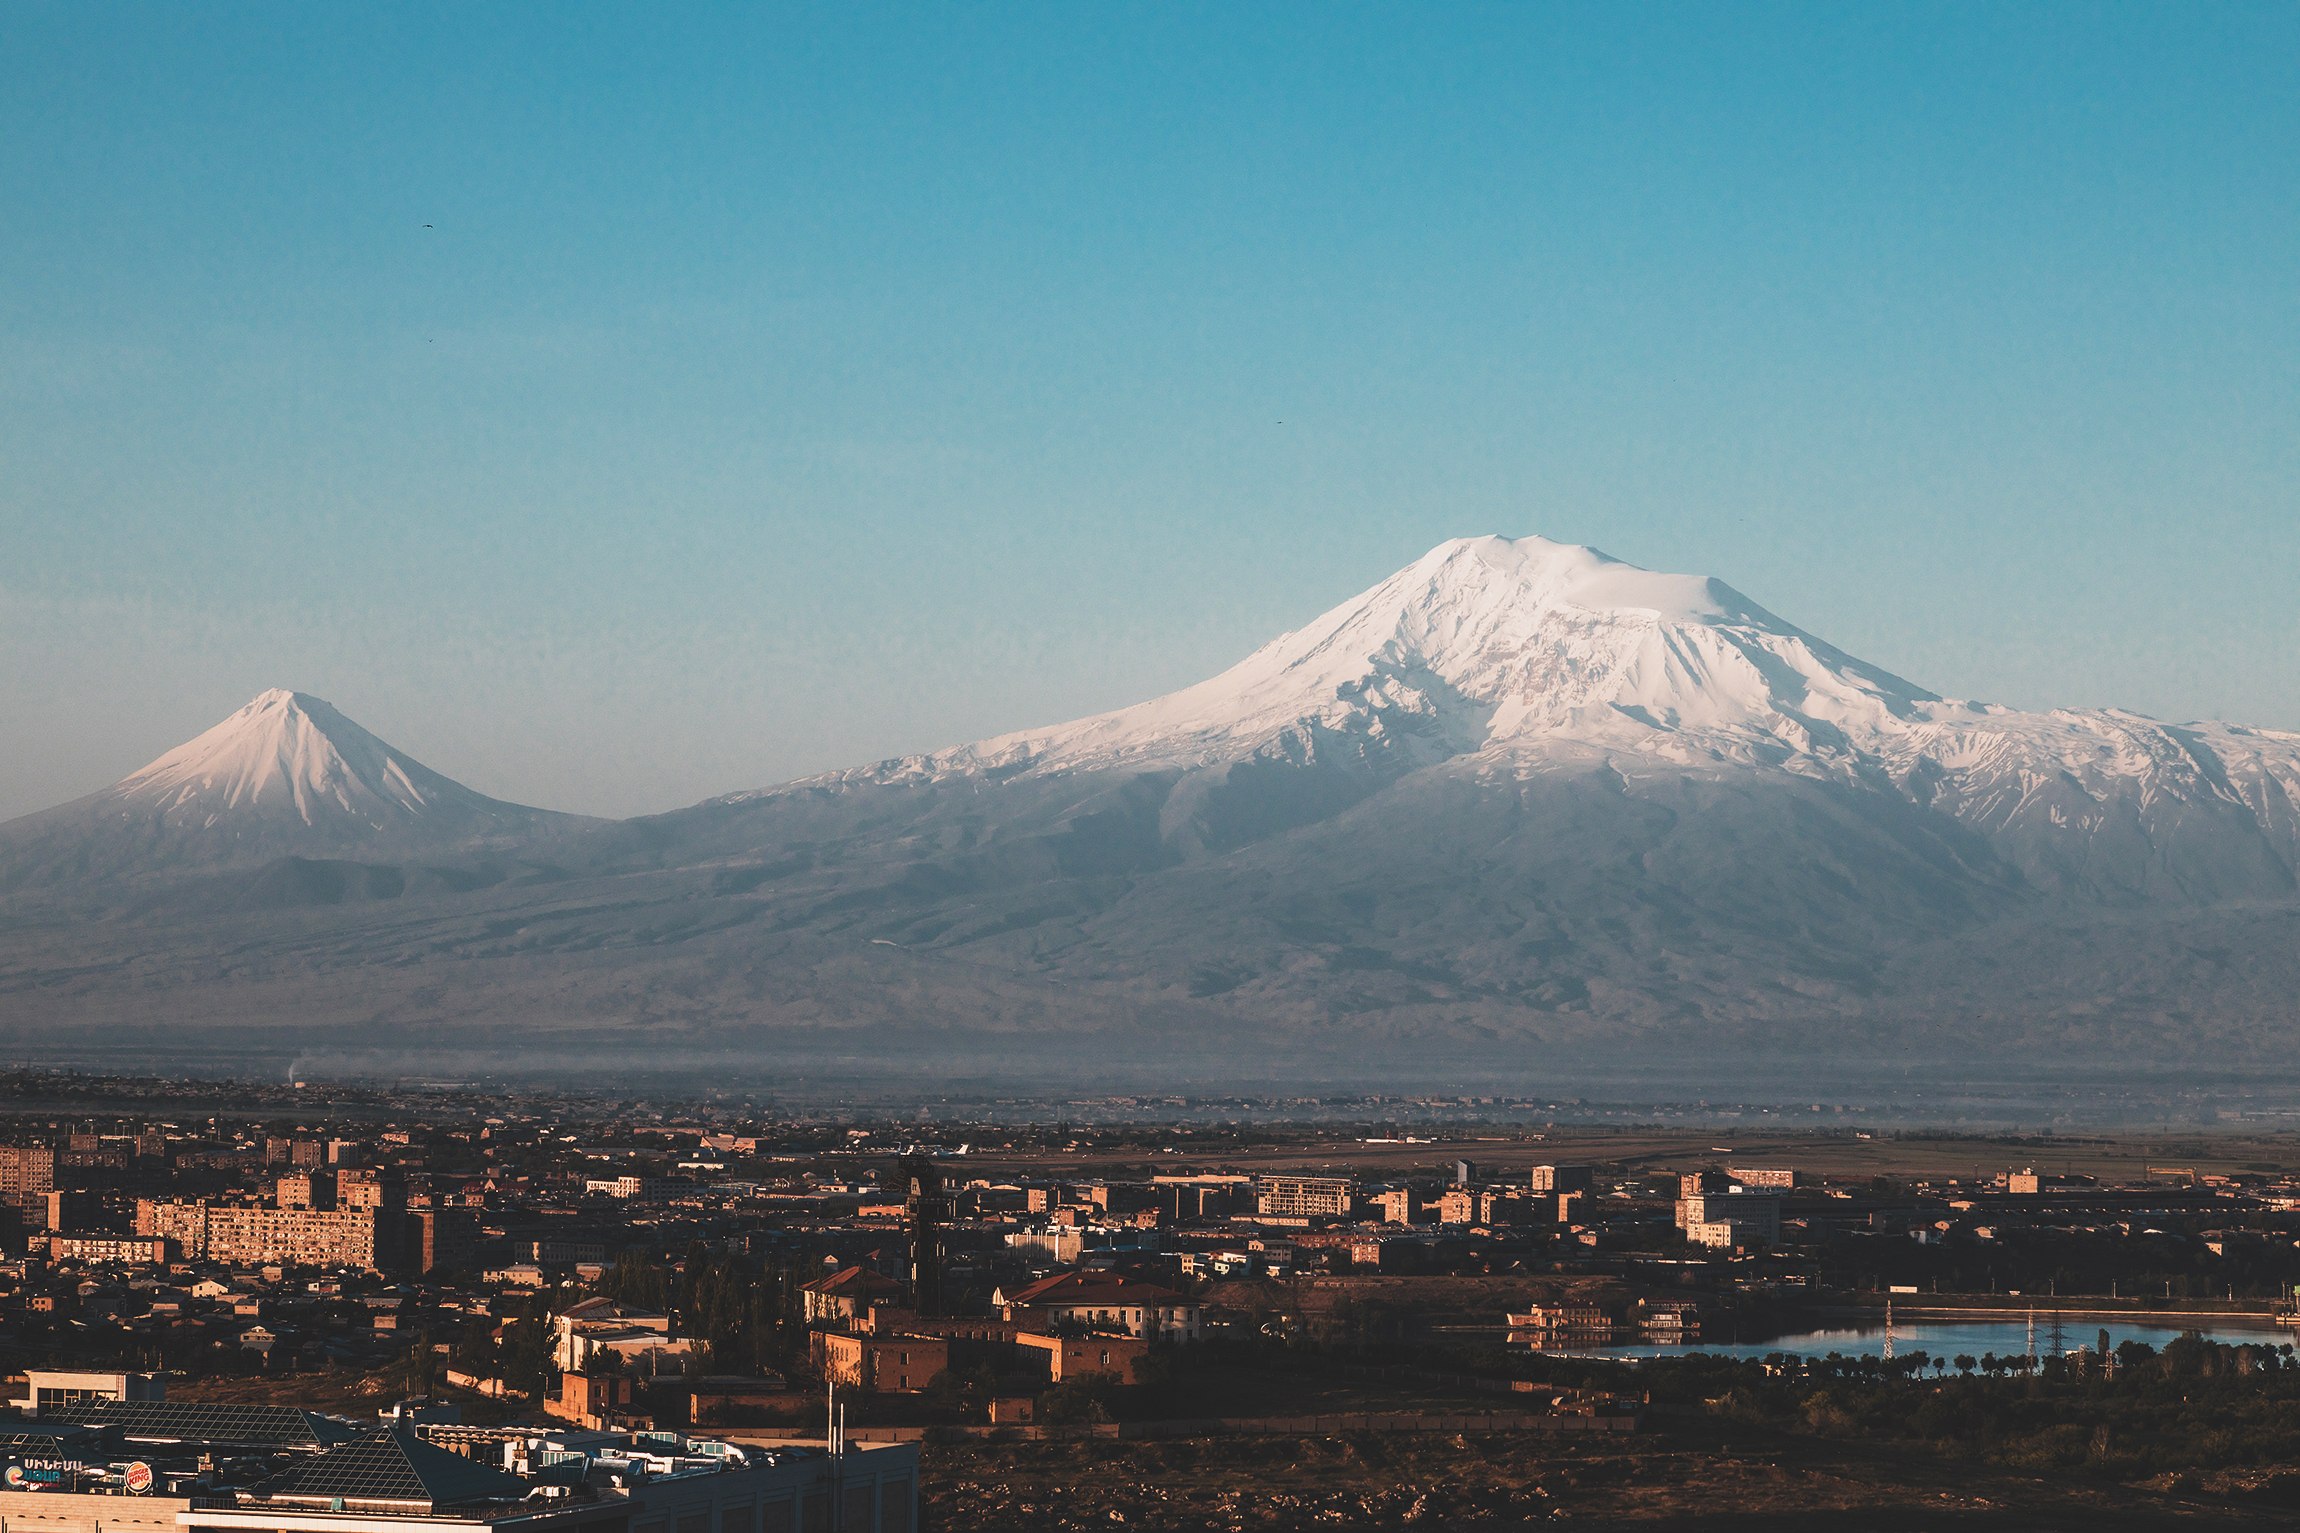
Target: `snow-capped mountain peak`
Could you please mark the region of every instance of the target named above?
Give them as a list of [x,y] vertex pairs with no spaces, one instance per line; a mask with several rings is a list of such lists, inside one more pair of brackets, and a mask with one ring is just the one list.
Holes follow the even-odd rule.
[[273,816],[289,813],[307,827],[323,816],[349,816],[380,826],[402,818],[420,817],[464,789],[391,748],[322,699],[282,688],[264,691],[220,723],[126,777],[113,790],[119,797],[170,814],[223,815],[238,810]]
[[1025,731],[891,766],[902,776],[996,767],[1053,770],[1159,763],[1190,766],[1266,752],[1295,756],[1340,742],[1407,742],[1419,757],[1539,754],[1574,743],[1678,757],[1721,754],[1737,760],[1843,755],[1849,739],[1928,716],[1944,704],[1930,692],[1830,647],[1715,578],[1651,572],[1587,547],[1533,537],[1455,539],[1209,680],[1146,703],[1049,729]]
[[141,876],[252,864],[279,857],[389,857],[501,841],[565,822],[563,817],[490,798],[438,773],[356,724],[326,701],[304,693],[275,688],[260,694],[219,723],[93,796],[0,826],[0,886],[96,873]]

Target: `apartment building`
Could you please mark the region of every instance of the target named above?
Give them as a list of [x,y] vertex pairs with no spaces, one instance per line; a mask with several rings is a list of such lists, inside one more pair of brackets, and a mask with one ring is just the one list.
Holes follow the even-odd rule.
[[[1677,1222],[1696,1243],[1731,1246],[1753,1236],[1777,1243],[1780,1230],[1780,1200],[1774,1196],[1744,1193],[1710,1194],[1681,1198],[1677,1205]],[[1708,1231],[1706,1236],[1693,1234],[1696,1225],[1712,1226],[1730,1223],[1734,1231]]]
[[167,1242],[163,1239],[108,1233],[58,1233],[48,1236],[47,1253],[50,1262],[154,1266],[165,1263]]
[[169,1241],[186,1259],[252,1265],[274,1262],[378,1271],[397,1270],[402,1264],[399,1219],[388,1210],[373,1208],[306,1209],[175,1199],[137,1201],[136,1235]]
[[1273,1217],[1348,1217],[1353,1210],[1355,1184],[1351,1179],[1338,1177],[1295,1177],[1274,1176],[1260,1178],[1257,1184],[1257,1213]]
[[23,1146],[0,1146],[0,1202],[32,1214],[43,1214],[46,1195],[54,1189],[55,1151],[44,1144]]
[[1563,1165],[1545,1164],[1532,1167],[1530,1175],[1530,1191],[1539,1194],[1555,1194],[1590,1191],[1594,1181],[1593,1168],[1585,1165]]

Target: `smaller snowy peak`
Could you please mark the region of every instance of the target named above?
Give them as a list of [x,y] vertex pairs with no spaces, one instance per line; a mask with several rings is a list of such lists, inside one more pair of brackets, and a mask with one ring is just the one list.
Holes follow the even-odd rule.
[[152,805],[164,813],[194,809],[221,814],[235,811],[290,812],[306,826],[325,814],[349,815],[375,822],[422,814],[432,799],[418,779],[435,777],[419,765],[403,761],[390,748],[321,699],[281,688],[265,691],[211,729],[168,752],[122,781],[114,791],[121,797]]
[[499,845],[576,819],[491,799],[438,773],[364,729],[321,698],[277,688],[260,694],[221,722],[95,795],[0,825],[0,886],[208,873],[288,857],[397,857]]
[[339,820],[383,828],[437,816],[468,817],[475,811],[512,810],[437,773],[370,733],[322,698],[283,689],[266,690],[211,729],[172,750],[115,785],[108,796],[167,819],[187,822],[241,818],[296,822],[308,828]]

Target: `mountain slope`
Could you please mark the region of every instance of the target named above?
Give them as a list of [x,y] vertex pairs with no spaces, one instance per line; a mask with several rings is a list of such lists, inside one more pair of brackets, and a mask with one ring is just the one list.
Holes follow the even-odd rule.
[[512,843],[576,819],[498,801],[456,783],[374,736],[319,698],[277,689],[264,692],[220,723],[100,792],[51,810],[0,825],[0,887],[176,877],[258,865],[283,857],[398,856]]
[[1410,773],[1442,763],[1471,764],[1499,780],[1533,774],[1598,772],[1637,781],[1749,772],[1839,783],[1890,795],[1968,826],[2042,892],[2088,900],[2279,898],[2293,894],[2300,848],[2300,736],[2217,724],[2169,725],[2115,710],[2033,713],[1944,698],[1831,647],[1712,578],[1649,573],[1582,546],[1491,537],[1453,541],[1207,682],[1128,709],[726,800],[730,806],[783,794],[921,782],[997,783],[1172,774],[1158,837],[1175,856],[1229,848],[1334,814]]
[[[293,698],[324,751],[296,727],[188,746],[41,831],[47,888],[89,887],[97,867],[137,870],[145,897],[94,922],[38,914],[0,921],[0,1032],[19,1044],[124,1037],[161,1008],[250,1048],[472,1049],[577,1069],[610,1053],[636,1061],[1026,1075],[1060,1067],[1083,1079],[1123,1059],[1136,1080],[1283,1077],[1370,1080],[1616,1067],[1683,1075],[1932,1060],[1951,1070],[2057,1060],[2272,1066],[2300,1043],[2289,992],[2300,980],[2300,735],[2088,709],[2032,713],[1943,697],[1835,649],[1713,579],[1653,574],[1568,544],[1487,538],[1449,543],[1210,680],[1132,708],[605,825],[460,798],[379,741],[371,753]],[[0,829],[0,872],[24,864],[22,823]]]

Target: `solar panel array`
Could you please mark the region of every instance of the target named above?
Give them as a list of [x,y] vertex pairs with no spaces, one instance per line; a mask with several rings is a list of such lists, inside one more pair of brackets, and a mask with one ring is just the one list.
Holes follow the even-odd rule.
[[524,1496],[528,1485],[518,1477],[424,1443],[402,1431],[387,1430],[356,1442],[341,1445],[299,1462],[255,1486],[250,1493],[257,1497],[407,1503],[439,1507],[480,1500],[514,1498]]
[[101,1433],[85,1426],[61,1424],[46,1429],[25,1425],[0,1433],[0,1453],[52,1453],[63,1447],[99,1443],[104,1440]]
[[55,1412],[90,1424],[116,1424],[129,1439],[196,1443],[319,1447],[350,1440],[358,1429],[312,1412],[281,1406],[178,1401],[137,1401],[93,1400]]

